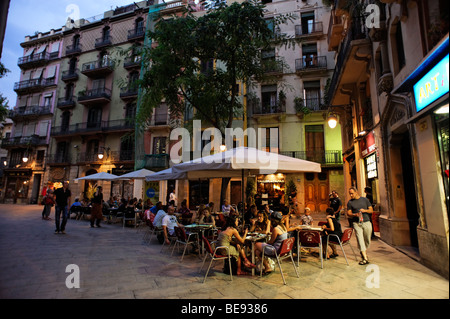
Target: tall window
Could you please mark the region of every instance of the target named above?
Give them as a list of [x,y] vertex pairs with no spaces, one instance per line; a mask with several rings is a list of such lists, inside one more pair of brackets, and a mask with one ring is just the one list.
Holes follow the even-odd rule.
[[97,107],[93,107],[89,109],[89,110],[87,122],[87,127],[89,128],[100,127],[101,123],[102,112],[101,108]]
[[305,13],[301,13],[301,19],[302,33],[303,35],[308,34],[315,32],[314,27],[314,12],[307,12]]
[[398,66],[398,70],[402,69],[405,65],[406,61],[405,56],[402,33],[401,22],[398,22],[396,26],[395,38],[396,46],[397,58]]
[[133,159],[134,145],[134,140],[132,136],[126,136],[121,139],[120,158],[121,161],[128,161]]
[[166,137],[154,137],[153,142],[153,154],[166,154]]
[[308,82],[304,82],[305,106],[311,110],[312,110],[316,111],[320,109],[321,98],[320,97],[320,81],[306,81]]

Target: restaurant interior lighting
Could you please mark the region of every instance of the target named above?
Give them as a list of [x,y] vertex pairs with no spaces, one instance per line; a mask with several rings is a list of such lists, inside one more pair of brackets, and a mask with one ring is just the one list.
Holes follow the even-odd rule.
[[437,114],[448,114],[449,112],[449,104],[447,104],[437,109],[434,113]]

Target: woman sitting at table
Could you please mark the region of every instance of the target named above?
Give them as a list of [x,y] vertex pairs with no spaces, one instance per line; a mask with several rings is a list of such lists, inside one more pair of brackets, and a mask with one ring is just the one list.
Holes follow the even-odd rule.
[[[288,238],[288,235],[286,227],[282,222],[282,214],[279,212],[273,212],[270,218],[271,223],[272,227],[272,232],[270,240],[267,243],[257,242],[255,246],[256,256],[261,259],[263,250],[264,250],[264,255],[268,257],[275,257],[275,251],[278,251],[283,241]],[[264,273],[267,274],[273,271],[270,267],[267,258],[263,260],[264,269]]]
[[185,198],[181,203],[181,207],[179,208],[178,213],[179,214],[181,215],[182,224],[185,225],[191,224],[193,214],[191,212],[187,206],[187,201]]
[[256,232],[264,234],[268,234],[270,231],[270,227],[271,223],[265,211],[259,211],[257,214],[257,219],[251,219],[250,222],[251,223],[250,232]]
[[214,228],[215,226],[215,220],[213,216],[211,214],[209,207],[205,207],[201,212],[199,211],[198,219],[197,220],[198,224],[205,224],[212,225]]
[[[326,209],[327,217],[327,224],[321,225],[324,230],[324,234],[322,237],[322,242],[324,254],[324,257],[329,258],[334,258],[338,256],[335,245],[331,244],[330,245],[330,246],[332,250],[332,254],[330,255],[329,256],[328,251],[325,251],[327,243],[327,235],[332,234],[337,235],[340,240],[343,234],[340,222],[336,220],[334,210],[330,207]],[[332,239],[335,239],[334,236],[332,236]]]
[[[248,230],[246,229],[242,238],[237,230],[238,224],[238,220],[235,216],[231,216],[227,218],[225,231],[224,229],[218,236],[218,242],[217,246],[227,246],[231,257],[236,258],[237,262],[237,275],[242,275],[246,274],[241,268],[242,259],[244,262],[244,266],[248,268],[255,268],[256,266],[249,261],[246,256],[243,247]],[[227,255],[227,251],[224,247],[218,250],[218,254]]]

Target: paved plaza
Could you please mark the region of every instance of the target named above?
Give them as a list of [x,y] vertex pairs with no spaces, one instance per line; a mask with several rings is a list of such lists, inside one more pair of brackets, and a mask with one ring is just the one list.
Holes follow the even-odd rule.
[[[237,299],[241,300],[277,299],[449,299],[449,282],[407,255],[379,240],[374,240],[368,252],[371,263],[367,266],[359,266],[349,246],[345,248],[350,265],[348,267],[341,252],[339,257],[324,262],[324,268],[320,269],[320,260],[314,256],[303,258],[299,266],[300,278],[296,277],[291,263],[286,260],[281,264],[286,275],[287,285],[283,285],[279,270],[265,277],[234,276],[231,283],[229,276],[222,273],[222,261],[217,261],[206,282],[202,283],[204,272],[198,273],[202,261],[197,255],[189,254],[180,263],[180,254],[175,250],[173,257],[167,252],[160,253],[161,246],[155,238],[150,244],[143,242],[144,231],[128,227],[123,228],[121,224],[103,224],[103,228],[91,228],[87,220],[69,220],[66,229],[67,234],[54,235],[54,207],[51,214],[52,221],[41,220],[42,205],[14,205],[0,204],[0,254],[1,258],[0,279],[0,298],[5,299],[183,299]],[[70,287],[74,266],[68,265],[77,265],[80,276],[80,288],[67,288],[66,281]],[[356,242],[354,237],[351,243],[358,255]]]

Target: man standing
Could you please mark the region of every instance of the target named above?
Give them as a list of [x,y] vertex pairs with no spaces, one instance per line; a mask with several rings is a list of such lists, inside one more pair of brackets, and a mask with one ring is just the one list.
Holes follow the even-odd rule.
[[[59,188],[54,191],[55,200],[56,204],[55,209],[55,222],[56,226],[55,235],[60,233],[65,234],[65,227],[67,222],[68,214],[68,208],[70,201],[71,196],[71,192],[68,188],[69,182],[64,180],[63,187]],[[60,224],[61,215],[62,213],[62,221]]]
[[369,246],[371,241],[372,229],[372,225],[370,221],[373,210],[372,205],[368,199],[360,196],[357,192],[356,188],[352,187],[349,190],[350,199],[347,205],[347,216],[351,218],[355,232],[357,240],[361,255],[363,259],[359,264],[361,265],[365,265],[369,263],[367,254],[367,250]]
[[96,227],[101,227],[100,225],[100,221],[101,221],[103,217],[102,212],[102,203],[103,201],[102,186],[98,186],[93,198],[91,202],[92,203],[91,216],[90,223],[92,228],[94,228],[94,223],[96,222]]
[[342,202],[338,194],[335,190],[333,190],[330,197],[329,202],[330,200],[330,206],[333,210],[334,212],[334,216],[337,221],[340,221],[340,211],[342,208]]

